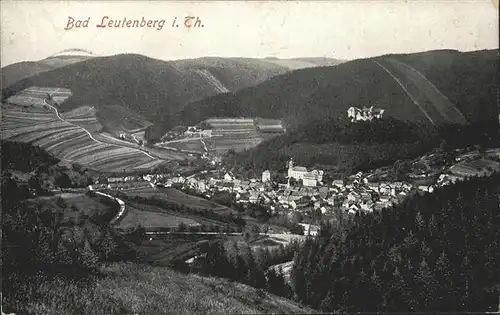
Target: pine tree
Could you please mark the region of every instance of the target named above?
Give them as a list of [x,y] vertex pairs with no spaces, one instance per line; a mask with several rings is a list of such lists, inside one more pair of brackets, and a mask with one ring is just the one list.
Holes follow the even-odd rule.
[[434,309],[438,311],[451,311],[455,310],[452,307],[456,298],[455,293],[456,288],[455,288],[453,280],[453,274],[450,268],[450,263],[445,252],[443,250],[436,261],[435,269],[436,271],[436,278],[438,282],[435,295],[434,302]]
[[94,268],[99,260],[98,256],[94,251],[91,246],[89,241],[86,238],[83,243],[83,247],[80,249],[79,254],[78,260],[80,265],[81,266],[85,268]]
[[421,262],[414,277],[416,288],[415,287],[416,292],[417,304],[418,311],[426,311],[431,310],[432,302],[434,296],[434,292],[436,288],[436,282],[433,274],[425,258],[423,257]]

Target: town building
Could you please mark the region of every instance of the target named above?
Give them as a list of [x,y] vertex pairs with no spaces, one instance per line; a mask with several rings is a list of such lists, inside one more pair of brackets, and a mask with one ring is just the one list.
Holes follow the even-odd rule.
[[304,186],[314,187],[318,183],[322,183],[324,171],[320,170],[314,170],[310,172],[305,167],[299,166],[294,166],[292,158],[288,163],[288,179],[292,178],[296,180],[302,180]]
[[232,174],[226,173],[225,172],[224,179],[226,181],[232,181],[233,179],[234,178],[230,175]]
[[271,177],[270,171],[268,170],[267,170],[262,173],[262,182],[264,183],[270,181]]
[[317,182],[317,177],[312,174],[311,174],[308,173],[303,176],[303,185],[305,186],[312,187],[316,186]]

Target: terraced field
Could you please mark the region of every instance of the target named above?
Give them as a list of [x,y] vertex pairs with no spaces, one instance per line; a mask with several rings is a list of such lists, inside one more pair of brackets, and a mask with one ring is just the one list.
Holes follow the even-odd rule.
[[234,149],[237,152],[252,148],[264,141],[264,137],[257,129],[253,118],[228,119],[220,118],[212,118],[205,121],[213,127],[212,133],[213,137],[214,147],[217,152],[224,152],[230,149]]
[[[278,134],[283,130],[275,127],[281,125],[281,121],[277,120],[262,120],[262,123],[257,126],[253,118],[211,118],[203,121],[212,126],[212,136],[210,139],[204,138],[203,140],[208,149],[221,153],[225,152],[232,149],[238,152],[255,147],[263,141]],[[168,142],[167,147],[176,149],[182,152],[204,153],[204,145],[198,138],[186,139]],[[267,130],[263,132],[258,132],[258,127]]]
[[60,114],[57,108],[60,103],[70,96],[71,92],[64,89],[31,87],[9,98],[6,104],[2,104],[2,121],[0,132],[2,139],[31,143],[45,149],[65,162],[79,163],[93,169],[112,172],[126,171],[151,168],[164,162],[165,158],[172,159],[182,159],[177,155],[164,154],[164,159],[152,155],[145,151],[130,145],[125,145],[100,135],[102,127],[96,118],[96,112],[93,107],[85,106],[77,108],[69,112]]

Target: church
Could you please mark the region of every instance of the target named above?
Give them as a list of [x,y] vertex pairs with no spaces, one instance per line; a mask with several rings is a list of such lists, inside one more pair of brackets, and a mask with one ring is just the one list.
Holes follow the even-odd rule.
[[294,166],[292,158],[288,163],[288,179],[292,178],[296,180],[302,180],[304,186],[308,186],[312,187],[317,185],[317,183],[321,183],[323,176],[324,172],[321,170],[314,170],[310,172],[305,167],[299,166]]

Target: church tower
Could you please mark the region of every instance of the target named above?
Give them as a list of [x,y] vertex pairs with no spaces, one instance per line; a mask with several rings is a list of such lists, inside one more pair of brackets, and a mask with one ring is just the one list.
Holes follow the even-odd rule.
[[288,178],[292,177],[293,165],[293,158],[291,158],[288,163]]

